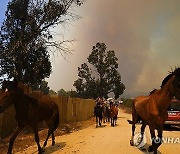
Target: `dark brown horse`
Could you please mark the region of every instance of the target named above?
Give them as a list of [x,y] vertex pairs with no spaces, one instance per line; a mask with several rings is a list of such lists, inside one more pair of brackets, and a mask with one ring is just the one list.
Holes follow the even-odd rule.
[[105,118],[105,122],[110,122],[110,107],[106,105],[105,107],[104,118],[105,116],[104,120]]
[[1,97],[0,98],[0,112],[2,112],[12,104],[14,104],[15,109],[16,113],[16,118],[18,125],[14,133],[11,137],[9,143],[8,154],[12,153],[13,144],[18,134],[22,131],[25,126],[29,126],[32,128],[35,135],[35,140],[37,144],[39,153],[41,153],[45,150],[40,146],[39,142],[38,129],[38,123],[44,120],[45,120],[49,128],[47,137],[44,143],[44,148],[47,144],[48,139],[52,134],[52,145],[56,144],[55,143],[55,139],[54,132],[57,128],[59,123],[59,114],[58,105],[51,100],[50,97],[48,97],[42,100],[38,100],[34,98],[28,96],[23,93],[22,89],[18,87],[18,83],[15,81],[8,81],[3,83],[2,89],[5,90],[6,88],[6,91],[2,93]]
[[118,109],[113,102],[110,102],[110,114],[111,126],[115,127],[113,126],[115,126],[117,121]]
[[[178,99],[180,99],[180,68],[177,68],[167,76],[163,81],[161,87],[162,88],[158,90],[154,90],[149,96],[140,96],[134,99],[133,103],[132,112],[132,136],[130,142],[131,145],[134,145],[133,141],[135,128],[135,124],[136,124],[138,118],[142,119],[141,134],[142,136],[141,141],[143,138],[143,136],[146,125],[149,125],[150,132],[152,141],[152,145],[148,148],[149,153],[154,151],[154,154],[157,154],[157,150],[158,148],[162,143],[162,139],[163,125],[165,121],[167,118],[167,109],[171,101],[174,96]],[[158,138],[156,138],[155,133],[155,128],[158,132]]]
[[103,116],[103,109],[102,105],[98,102],[94,108],[94,115],[96,118],[96,127],[98,127],[98,123],[100,127],[102,122]]

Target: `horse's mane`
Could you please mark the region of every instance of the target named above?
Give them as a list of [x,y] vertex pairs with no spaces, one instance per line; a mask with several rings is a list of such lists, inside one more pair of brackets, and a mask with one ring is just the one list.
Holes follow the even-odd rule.
[[33,105],[37,105],[37,101],[38,102],[36,98],[30,97],[29,95],[25,94],[22,88],[23,87],[17,87],[17,88],[21,94],[28,98],[30,101],[28,102],[24,102],[28,104],[29,104],[29,103]]
[[153,90],[149,92],[149,96],[156,92],[157,90],[158,89],[153,89]]
[[175,70],[170,72],[169,73],[163,80],[161,86],[160,85],[161,89],[168,81],[173,75],[177,75],[180,76],[180,68],[175,68]]
[[36,98],[31,97],[24,92],[24,84],[19,82],[19,84],[16,80],[14,81],[8,81],[4,80],[2,86],[4,88],[2,88],[4,92],[5,89],[12,90],[12,89],[22,95],[23,95],[28,99],[30,100],[26,102],[25,100],[24,103],[29,104],[36,105],[38,102]]

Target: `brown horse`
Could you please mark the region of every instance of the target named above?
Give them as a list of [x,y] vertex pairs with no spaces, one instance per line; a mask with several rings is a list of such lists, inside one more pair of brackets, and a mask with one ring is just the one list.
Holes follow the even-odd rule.
[[[134,99],[133,103],[132,112],[132,136],[130,142],[131,145],[134,145],[133,141],[135,128],[135,124],[136,124],[138,118],[142,119],[141,134],[141,141],[143,138],[143,136],[146,125],[149,125],[150,132],[152,141],[152,145],[148,148],[149,153],[154,151],[154,154],[157,154],[157,150],[158,148],[162,143],[162,139],[163,125],[165,121],[167,118],[167,109],[170,104],[171,101],[174,96],[178,99],[180,99],[180,68],[177,68],[167,76],[163,81],[161,87],[162,88],[158,90],[154,90],[149,96],[140,96]],[[158,138],[156,138],[155,133],[155,129],[157,129],[158,133]]]
[[58,105],[51,100],[50,97],[43,100],[38,100],[34,98],[28,96],[23,93],[22,89],[18,87],[18,83],[15,81],[7,81],[3,83],[2,89],[6,89],[6,91],[1,95],[0,102],[0,112],[2,112],[12,104],[14,104],[15,109],[16,113],[16,118],[18,125],[14,133],[11,137],[9,143],[8,154],[12,153],[13,144],[18,134],[22,131],[25,126],[29,126],[32,128],[35,135],[35,140],[37,144],[39,153],[43,153],[44,149],[43,147],[42,149],[39,143],[38,128],[38,123],[44,120],[45,120],[49,128],[47,137],[44,143],[44,148],[47,144],[48,139],[52,134],[52,145],[56,144],[55,143],[55,139],[54,132],[57,128],[59,123],[59,114]]
[[116,124],[118,112],[118,109],[112,101],[110,104],[110,114],[111,126],[113,126],[113,128]]

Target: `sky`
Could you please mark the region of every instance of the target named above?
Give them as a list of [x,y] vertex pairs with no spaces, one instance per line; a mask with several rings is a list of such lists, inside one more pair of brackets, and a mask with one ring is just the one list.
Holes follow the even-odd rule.
[[[78,78],[78,73],[77,69],[82,63],[87,62],[87,57],[91,52],[94,45],[98,42],[104,42],[107,46],[107,50],[114,50],[118,60],[119,66],[118,71],[121,75],[122,82],[126,85],[126,89],[123,95],[125,97],[133,97],[141,95],[146,95],[154,88],[159,89],[162,81],[168,74],[169,71],[176,66],[179,66],[180,48],[179,44],[180,40],[180,0],[100,0],[86,0],[81,7],[75,8],[73,12],[82,17],[78,20],[73,22],[68,26],[64,28],[59,26],[54,29],[57,33],[63,33],[65,39],[76,39],[70,47],[73,50],[71,55],[68,55],[65,59],[58,53],[51,57],[53,71],[49,79],[47,80],[51,89],[57,91],[62,88],[66,90],[76,89],[73,86],[74,81]],[[7,0],[0,0],[0,22],[2,22],[4,11],[6,10]],[[61,39],[61,36],[56,36],[56,39]]]

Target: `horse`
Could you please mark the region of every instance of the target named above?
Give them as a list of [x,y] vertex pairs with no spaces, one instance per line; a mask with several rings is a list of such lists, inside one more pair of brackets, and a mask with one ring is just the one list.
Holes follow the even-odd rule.
[[94,114],[96,118],[96,127],[98,127],[98,122],[100,127],[101,126],[103,115],[103,111],[102,104],[101,106],[99,102],[97,102],[96,106],[94,108]]
[[114,102],[110,102],[110,112],[111,126],[115,127],[113,126],[115,126],[117,121],[118,109],[115,105],[115,104],[112,103]]
[[[133,100],[132,113],[132,137],[131,135],[130,145],[133,146],[134,144],[133,140],[134,138],[135,124],[137,123],[137,119],[142,119],[141,134],[141,141],[143,140],[143,136],[146,125],[149,125],[150,134],[151,134],[152,143],[153,144],[148,147],[148,151],[150,152],[154,152],[154,154],[157,154],[157,150],[158,148],[162,143],[163,124],[167,118],[167,110],[170,104],[173,97],[175,97],[180,100],[180,68],[176,68],[175,70],[171,72],[166,76],[162,82],[161,87],[160,89],[157,89],[151,92],[149,96],[141,96],[137,97]],[[155,134],[155,129],[157,130],[158,134],[158,139]]]
[[106,123],[108,121],[109,113],[109,109],[105,100],[101,100],[103,101],[100,101],[100,103],[102,107],[102,115],[103,123]]
[[105,122],[110,122],[110,107],[106,105],[105,108],[104,116],[105,118]]
[[[10,138],[8,150],[7,154],[11,154],[14,142],[19,133],[27,126],[30,126],[33,130],[35,136],[35,140],[37,144],[39,154],[43,153],[47,144],[48,139],[52,134],[52,145],[55,145],[55,140],[54,131],[58,128],[59,120],[59,112],[58,105],[54,102],[52,101],[50,97],[46,98],[42,100],[38,100],[34,98],[24,94],[21,88],[19,87],[18,86],[18,82],[14,80],[15,81],[7,81],[2,85],[2,89],[4,90],[0,98],[0,112],[2,112],[8,108],[9,106],[13,104],[15,108],[16,115],[15,117],[18,125],[15,131],[11,137]],[[42,148],[39,143],[38,127],[38,123],[42,121],[46,121],[47,125],[49,128],[47,137]]]

